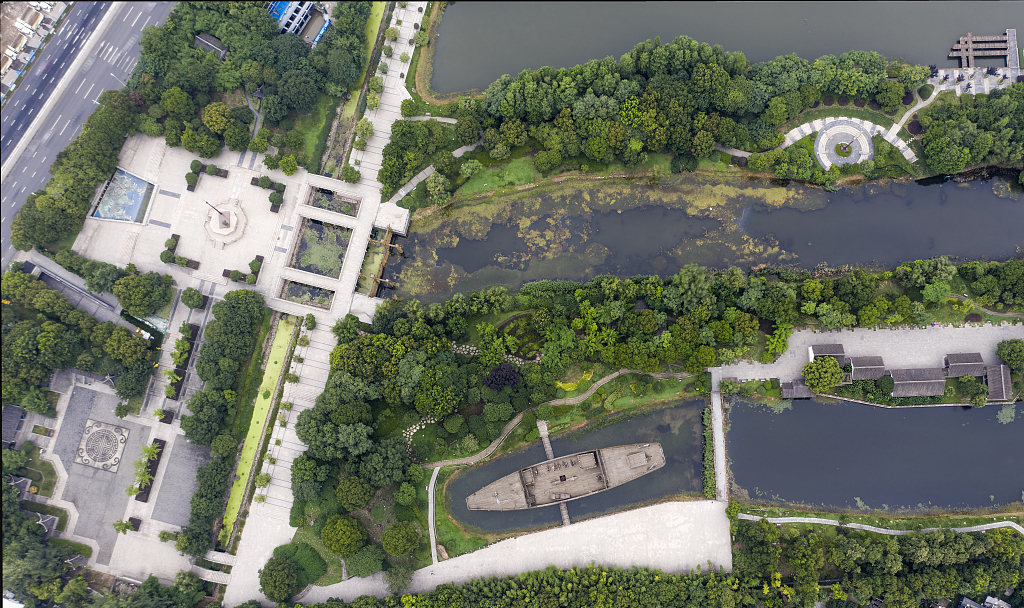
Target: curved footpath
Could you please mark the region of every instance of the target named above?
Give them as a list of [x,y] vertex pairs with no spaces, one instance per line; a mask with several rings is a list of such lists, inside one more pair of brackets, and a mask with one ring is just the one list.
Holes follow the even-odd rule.
[[[499,438],[495,440],[482,451],[472,456],[425,464],[424,467],[432,467],[433,471],[428,489],[428,518],[432,560],[434,564],[438,564],[435,524],[435,504],[434,489],[440,468],[448,466],[461,466],[473,464],[487,458],[497,449],[507,436],[521,421],[526,411],[535,411],[535,407],[519,413],[505,426]],[[552,400],[541,404],[555,406],[580,403],[594,394],[600,387],[624,374],[633,373],[646,373],[638,371],[625,369],[621,369],[604,377],[596,382],[583,393],[575,397]],[[653,372],[646,374],[659,379],[681,379],[692,375],[684,372],[672,373]]]
[[951,295],[951,297],[968,303],[987,314],[994,316],[1009,318],[1024,318],[1024,313],[1010,313],[994,311],[983,307],[979,304],[969,298],[962,295]]
[[[836,520],[820,518],[804,517],[782,517],[780,518],[764,518],[770,523],[778,524],[789,523],[800,523],[830,525],[840,526],[888,535],[905,536],[911,533],[936,531],[941,528],[929,528],[918,530],[894,530],[862,524],[843,524]],[[1004,521],[987,524],[950,529],[956,532],[974,532],[1009,527],[1024,535],[1024,528],[1015,522]],[[737,518],[749,521],[758,521],[763,518],[741,512]]]
[[[429,463],[424,463],[423,467],[437,469],[449,466],[462,466],[476,463],[486,458],[492,454],[508,435],[521,421],[524,414],[528,411],[534,411],[540,406],[535,406],[517,414],[504,428],[500,437],[496,439],[484,450],[472,456]],[[692,375],[684,372],[674,373],[653,372],[649,373],[635,370],[620,369],[594,383],[587,391],[576,397],[552,400],[539,405],[557,406],[580,403],[594,394],[600,387],[624,374],[634,373],[645,374],[660,379],[681,379]]]

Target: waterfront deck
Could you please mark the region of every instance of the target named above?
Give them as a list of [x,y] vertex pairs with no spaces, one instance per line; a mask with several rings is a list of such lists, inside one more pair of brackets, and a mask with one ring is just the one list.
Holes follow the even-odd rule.
[[997,35],[976,36],[969,32],[967,36],[961,36],[950,52],[949,57],[960,59],[962,67],[967,68],[977,67],[976,58],[981,57],[1007,57],[1007,67],[1019,67],[1019,61],[1016,40],[1015,30],[1008,29],[1006,33]]

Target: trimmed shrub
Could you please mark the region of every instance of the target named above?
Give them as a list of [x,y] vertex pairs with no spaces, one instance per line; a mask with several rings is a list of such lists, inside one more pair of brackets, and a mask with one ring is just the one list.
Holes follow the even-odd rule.
[[170,263],[174,262],[174,255],[170,249],[161,252],[159,258],[164,263]]
[[165,248],[169,250],[173,250],[176,248],[177,244],[177,240],[173,238],[170,238],[165,241]]
[[282,193],[285,189],[285,184],[283,183],[275,183],[274,182],[273,187],[276,192]]
[[193,187],[197,184],[199,176],[195,173],[190,172],[186,174],[185,178],[188,186],[193,186]]
[[266,189],[271,187],[272,183],[273,183],[269,176],[264,175],[259,178],[258,183],[259,187]]
[[274,192],[269,195],[269,200],[272,205],[281,205],[283,202],[283,194],[276,192]]
[[218,174],[219,170],[215,165],[211,164],[206,167],[205,171],[207,175],[209,175],[213,176]]
[[203,164],[198,160],[192,160],[190,166],[190,171],[197,174],[201,172],[203,168]]

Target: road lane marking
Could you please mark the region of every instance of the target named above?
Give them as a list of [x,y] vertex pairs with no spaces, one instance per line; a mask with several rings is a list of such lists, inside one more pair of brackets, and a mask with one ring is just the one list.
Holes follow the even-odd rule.
[[132,27],[134,28],[135,25],[142,14],[141,10],[138,16],[137,16],[133,22]]
[[84,97],[87,99],[89,98],[89,95],[92,89],[95,85],[95,83],[93,83],[90,87],[90,88],[87,92]]
[[122,21],[124,22],[129,17],[131,12],[132,12],[132,9],[129,9]]
[[149,16],[144,23],[144,24],[142,28],[143,29],[145,28],[151,18],[151,16]]
[[70,125],[71,120],[69,119],[67,123],[60,133],[61,137],[62,136],[67,127]]

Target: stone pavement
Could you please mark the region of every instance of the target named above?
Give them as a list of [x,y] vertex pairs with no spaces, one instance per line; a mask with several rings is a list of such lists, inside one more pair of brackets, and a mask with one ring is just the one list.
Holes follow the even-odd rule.
[[[731,572],[732,559],[728,517],[724,514],[727,503],[720,501],[664,502],[663,503],[501,541],[466,555],[457,557],[417,570],[414,574],[410,590],[414,592],[428,591],[443,583],[460,584],[475,578],[511,576],[552,566],[562,569],[591,564],[628,568],[634,566],[655,569],[673,573],[687,572],[698,567],[707,568],[709,560],[716,570],[719,566]],[[314,587],[303,600],[309,603],[322,602],[334,597],[349,601],[360,595],[386,596],[387,592],[380,573],[364,579],[354,578],[326,587]],[[240,602],[230,602],[225,596],[225,604],[230,608]]]
[[802,330],[789,337],[789,349],[773,364],[743,362],[719,368],[723,378],[736,378],[743,381],[776,378],[785,381],[800,377],[802,368],[809,361],[808,346],[816,344],[842,343],[847,357],[876,355],[882,357],[887,369],[941,367],[946,353],[980,352],[986,364],[993,365],[999,363],[994,351],[999,341],[1015,338],[1024,338],[1024,325],[1004,324],[960,327],[946,326],[929,326],[923,329],[917,328],[872,329],[868,328],[827,331]]
[[438,557],[436,536],[435,527],[435,507],[434,494],[436,481],[441,467],[433,468],[433,471],[427,489],[429,499],[428,504],[428,511],[429,533],[432,560],[433,564],[438,564]]

